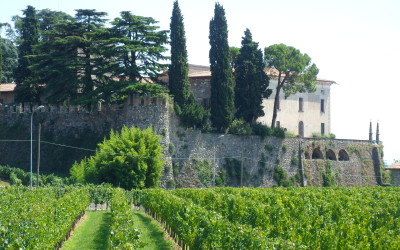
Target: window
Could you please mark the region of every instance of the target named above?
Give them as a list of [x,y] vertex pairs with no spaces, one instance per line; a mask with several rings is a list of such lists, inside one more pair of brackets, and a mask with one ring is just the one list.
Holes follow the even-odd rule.
[[300,97],[299,100],[299,112],[303,112],[304,111],[303,106],[304,102],[303,104],[303,98]]
[[276,121],[276,127],[279,128],[280,128],[280,121]]
[[300,121],[298,127],[299,133],[299,135],[302,139],[304,136],[304,125],[303,121]]
[[324,99],[321,99],[321,112],[324,113],[325,111],[325,104]]
[[321,123],[321,135],[325,135],[325,124],[323,123]]
[[280,104],[280,99],[278,99],[277,104],[277,110],[279,111],[281,109]]

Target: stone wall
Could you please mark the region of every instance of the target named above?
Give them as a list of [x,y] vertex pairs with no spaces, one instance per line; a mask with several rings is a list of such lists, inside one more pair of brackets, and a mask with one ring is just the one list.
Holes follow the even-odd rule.
[[[170,143],[173,144],[172,162],[174,170],[174,176],[177,187],[208,187],[214,184],[212,177],[199,174],[204,168],[214,172],[214,165],[216,178],[226,176],[226,181],[219,185],[240,186],[240,181],[245,186],[255,186],[270,187],[277,184],[273,177],[275,167],[281,166],[288,175],[288,179],[292,178],[297,186],[305,185],[318,186],[323,186],[323,176],[330,175],[338,186],[370,186],[380,184],[381,155],[377,158],[378,162],[374,164],[373,152],[374,148],[380,150],[381,146],[372,144],[367,141],[355,140],[339,140],[291,138],[281,139],[274,137],[262,138],[258,136],[245,136],[213,134],[205,134],[198,131],[186,130],[174,125],[170,127]],[[229,173],[233,160],[236,164],[236,178],[229,177]],[[331,169],[328,174],[325,168],[327,164],[331,165]],[[299,178],[302,174],[301,169],[304,173],[303,183]],[[171,117],[170,121],[175,124],[177,119]],[[320,156],[315,152],[321,152]],[[299,149],[301,153],[299,158]]]
[[[45,172],[58,172],[67,173],[74,162],[93,154],[91,150],[109,134],[110,129],[119,130],[123,125],[144,128],[152,126],[158,134],[163,136],[162,143],[166,160],[162,182],[163,187],[209,187],[215,184],[221,186],[253,186],[270,187],[277,184],[273,177],[277,167],[281,167],[287,175],[287,179],[293,182],[297,186],[307,185],[316,186],[323,186],[325,177],[329,174],[339,186],[368,186],[380,184],[381,146],[364,141],[289,138],[283,139],[272,137],[226,135],[206,133],[196,130],[185,129],[179,126],[179,121],[174,112],[169,112],[170,107],[167,102],[154,100],[142,101],[132,98],[122,106],[106,107],[92,111],[61,107],[43,109],[34,114],[34,140],[37,140],[37,124],[42,123],[41,169]],[[26,109],[21,113],[10,109],[0,112],[0,165],[8,165],[28,169],[30,148],[30,128],[31,109]],[[36,167],[36,153],[34,153],[34,164]],[[36,152],[36,142],[34,142],[34,152]]]
[[[67,173],[74,162],[93,154],[97,144],[109,135],[111,129],[120,130],[124,125],[145,128],[151,125],[158,134],[168,135],[168,103],[164,101],[151,102],[149,98],[144,98],[144,105],[134,105],[126,104],[122,106],[104,107],[90,111],[76,107],[58,107],[48,106],[35,112],[33,116],[33,140],[37,140],[38,124],[42,123],[41,136],[41,169],[45,172],[52,172]],[[26,170],[29,168],[30,156],[30,121],[32,113],[29,105],[25,105],[20,109],[9,108],[0,113],[0,165],[8,165],[18,167]],[[34,164],[36,167],[36,149],[37,141],[33,143]],[[168,136],[164,136],[162,141],[163,145],[167,145]]]

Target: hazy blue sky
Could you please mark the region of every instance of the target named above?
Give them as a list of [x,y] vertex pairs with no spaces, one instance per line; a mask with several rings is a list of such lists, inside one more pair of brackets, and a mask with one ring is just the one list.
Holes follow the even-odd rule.
[[[384,144],[385,161],[390,162],[394,159],[400,159],[400,121],[398,109],[400,105],[399,99],[400,81],[398,77],[400,52],[400,0],[301,0],[282,0],[278,1],[256,0],[219,0],[225,9],[228,23],[230,45],[239,47],[244,30],[248,28],[252,31],[254,40],[263,48],[276,43],[283,43],[293,46],[310,55],[320,70],[319,77],[337,81],[337,85],[332,86],[331,102],[332,106],[332,131],[338,138],[357,139],[368,139],[369,125],[370,119],[374,124],[374,134],[377,120],[380,122],[381,139]],[[107,12],[112,20],[122,11],[128,10],[137,15],[150,16],[159,21],[162,29],[168,29],[172,10],[173,0],[107,0],[12,0],[1,6],[0,13],[0,22],[10,22],[12,15],[21,15],[28,4],[38,9],[46,8],[62,11],[74,15],[74,9],[88,8]],[[215,0],[180,0],[179,2],[184,18],[190,64],[208,65],[208,54],[209,50],[208,35],[209,22],[213,14]]]

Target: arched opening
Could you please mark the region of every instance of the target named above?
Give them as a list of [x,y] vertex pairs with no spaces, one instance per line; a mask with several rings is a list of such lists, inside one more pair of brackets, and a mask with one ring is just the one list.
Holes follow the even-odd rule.
[[334,154],[333,150],[329,149],[326,153],[326,159],[329,160],[336,161],[337,159],[335,153]]
[[312,155],[312,159],[324,159],[323,155],[320,149],[319,148],[315,148],[317,149],[314,149]]
[[349,157],[348,153],[344,150],[343,149],[339,151],[339,161],[349,161]]
[[310,154],[307,150],[305,153],[305,159],[311,159]]
[[298,133],[301,138],[304,138],[304,125],[303,121],[300,121],[298,125],[298,131],[299,129]]

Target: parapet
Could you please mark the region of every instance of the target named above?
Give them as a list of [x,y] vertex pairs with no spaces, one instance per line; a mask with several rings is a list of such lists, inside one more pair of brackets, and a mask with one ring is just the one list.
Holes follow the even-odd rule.
[[[74,105],[67,105],[41,104],[45,107],[35,112],[68,113],[89,113],[106,111],[113,110],[127,110],[132,108],[143,107],[167,107],[168,103],[165,97],[160,96],[156,97],[145,95],[136,95],[132,94],[127,97],[124,103],[118,104],[104,104],[100,102],[90,106]],[[39,105],[35,103],[17,103],[19,104],[1,105],[0,103],[0,112],[11,113],[32,113]]]

